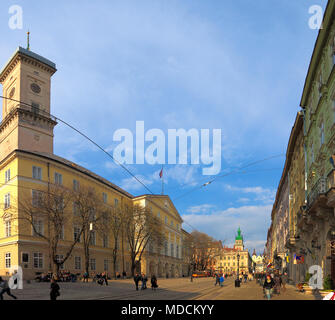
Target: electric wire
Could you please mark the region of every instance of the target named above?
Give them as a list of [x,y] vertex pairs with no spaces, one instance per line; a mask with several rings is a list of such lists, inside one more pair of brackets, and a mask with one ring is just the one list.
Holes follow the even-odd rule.
[[[61,122],[70,128],[75,131],[93,144],[97,147],[107,155],[118,165],[122,168],[130,175],[136,180],[147,190],[152,194],[154,193],[139,179],[127,168],[123,165],[117,160],[107,151],[97,143],[82,132],[67,122],[49,113],[44,110],[38,110],[38,112],[41,112],[52,118]],[[14,99],[6,97],[0,95],[0,98],[9,100],[31,107],[32,109],[35,108],[32,104],[30,104]]]

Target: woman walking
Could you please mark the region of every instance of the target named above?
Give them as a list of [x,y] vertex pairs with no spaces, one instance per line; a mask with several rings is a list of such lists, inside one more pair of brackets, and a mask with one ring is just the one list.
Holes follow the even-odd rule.
[[59,293],[60,288],[55,279],[53,277],[51,280],[51,284],[50,289],[51,287],[50,295],[50,299],[52,300],[56,300],[59,295],[60,297],[60,291]]
[[158,286],[157,281],[157,279],[155,275],[152,275],[151,278],[151,284],[152,290],[156,290]]
[[267,299],[270,300],[271,298],[273,288],[275,284],[273,279],[272,279],[270,275],[267,275],[263,287],[264,288]]

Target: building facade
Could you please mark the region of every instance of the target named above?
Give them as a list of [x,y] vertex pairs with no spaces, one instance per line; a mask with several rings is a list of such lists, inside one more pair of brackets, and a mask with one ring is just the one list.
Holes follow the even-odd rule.
[[221,254],[217,257],[215,267],[217,271],[229,274],[237,274],[237,272],[242,273],[247,273],[252,271],[252,261],[248,250],[244,246],[244,242],[240,227],[237,232],[237,236],[235,238],[235,243],[233,247],[234,248],[230,248],[225,246],[221,249]]
[[[286,196],[286,192],[280,188],[287,175],[289,190],[289,235],[286,239],[285,244],[287,256],[288,270],[293,281],[300,282],[304,280],[311,266],[319,266],[322,270],[323,278],[329,277],[335,282],[335,164],[335,11],[335,1],[329,1],[324,15],[323,26],[318,35],[307,74],[300,104],[302,109],[297,116],[290,138],[284,170],[277,194],[278,198]],[[274,251],[280,245],[276,236],[280,224],[286,224],[285,217],[279,217],[279,221],[273,217],[271,227],[268,234],[267,253],[269,260],[273,260],[275,256]]]
[[[82,187],[89,187],[94,189],[104,205],[123,210],[138,204],[151,208],[153,213],[160,217],[166,237],[166,246],[159,251],[149,245],[145,250],[141,263],[141,272],[162,276],[177,277],[182,275],[183,251],[182,219],[168,196],[145,195],[136,197],[102,177],[72,162],[53,154],[53,130],[58,121],[50,115],[51,76],[56,72],[56,64],[26,49],[19,47],[0,72],[0,82],[3,88],[3,95],[8,99],[3,99],[2,118],[0,125],[0,197],[1,201],[0,256],[0,275],[8,275],[13,272],[12,268],[18,266],[22,268],[25,279],[33,279],[39,274],[52,271],[48,242],[36,234],[37,227],[41,234],[47,235],[50,230],[47,222],[37,217],[32,226],[23,217],[23,208],[19,202],[29,198],[34,203],[34,197],[44,188],[54,185],[60,185],[74,191]],[[89,263],[91,275],[105,271],[131,274],[131,264],[129,246],[123,235],[118,241],[118,253],[115,270],[113,270],[112,253],[114,247],[113,236],[103,235],[93,228],[91,232]],[[76,210],[73,204],[73,212],[69,212],[68,222],[63,227],[57,254],[60,260],[66,255],[67,250],[79,233],[75,218]],[[83,243],[79,241],[61,268],[75,274],[81,274],[85,271],[83,248]]]

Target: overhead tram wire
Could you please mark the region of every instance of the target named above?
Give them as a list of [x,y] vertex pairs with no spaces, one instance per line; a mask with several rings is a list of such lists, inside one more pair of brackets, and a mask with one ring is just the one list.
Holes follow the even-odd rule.
[[[128,169],[117,160],[108,152],[106,150],[93,140],[79,130],[74,127],[65,121],[43,110],[39,110],[39,112],[43,113],[61,122],[70,128],[78,133],[97,147],[106,154],[118,165],[122,168],[130,175],[136,180],[147,190],[152,194],[155,194],[141,181]],[[0,98],[10,100],[30,107],[33,108],[33,105],[14,99],[6,97],[0,95]]]
[[173,199],[174,201],[184,197],[189,194],[202,188],[206,187],[215,181],[216,179],[225,177],[231,175],[235,173],[239,173],[241,170],[260,163],[263,162],[276,158],[281,157],[286,155],[286,153],[284,153],[282,154],[275,155],[259,160],[258,160],[242,167],[234,170],[222,175],[214,176],[214,178],[199,186],[199,185],[196,187],[185,193],[180,196]]

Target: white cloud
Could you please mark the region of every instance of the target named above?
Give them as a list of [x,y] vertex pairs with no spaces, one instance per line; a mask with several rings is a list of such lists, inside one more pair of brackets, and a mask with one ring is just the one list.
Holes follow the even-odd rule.
[[194,213],[192,214],[201,213],[208,213],[209,210],[214,208],[215,206],[211,204],[203,204],[201,205],[188,207],[187,212]]
[[248,244],[248,249],[251,250],[254,246],[258,250],[262,250],[265,244],[265,240],[267,235],[268,226],[270,225],[272,205],[264,205],[262,206],[252,206],[232,207],[225,210],[213,212],[210,214],[197,214],[193,213],[184,215],[181,217],[187,222],[200,231],[204,232],[219,240],[225,241],[225,244],[233,245],[235,235],[238,227],[240,227],[246,244]]

